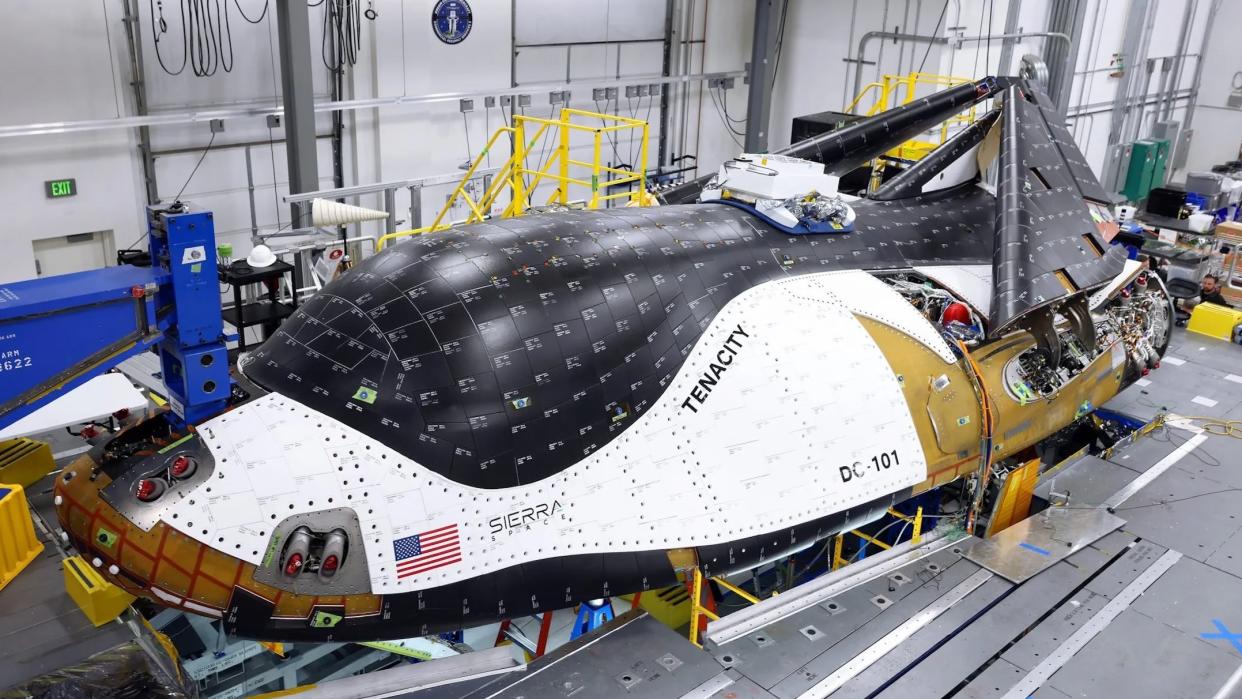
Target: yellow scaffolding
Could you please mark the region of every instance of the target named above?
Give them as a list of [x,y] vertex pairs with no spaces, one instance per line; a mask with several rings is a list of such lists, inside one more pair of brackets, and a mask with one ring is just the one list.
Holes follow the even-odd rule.
[[[696,564],[691,571],[687,572],[687,587],[689,587],[691,608],[688,634],[690,642],[701,647],[698,639],[700,620],[705,617],[710,620],[719,620],[719,615],[703,604],[703,584],[705,579],[710,580],[739,596],[752,605],[760,601],[758,597],[742,589],[720,576],[706,578]],[[887,512],[896,518],[908,522],[912,527],[911,541],[916,545],[921,542],[923,519],[923,509],[920,505],[914,515],[907,515],[889,507]],[[845,534],[835,537],[832,568],[834,570],[849,562],[842,557],[842,538]],[[882,549],[890,549],[890,545],[858,530],[847,532],[858,537]]]
[[[905,75],[886,74],[879,81],[867,84],[846,109],[845,113],[854,113],[866,96],[878,90],[873,105],[865,112],[865,116],[871,116],[890,109],[908,104],[917,98],[919,89],[926,88],[936,91],[971,82],[970,78],[915,72]],[[965,125],[975,122],[976,108],[973,104],[969,109],[946,120],[941,124],[938,142],[912,139],[889,151],[888,155],[907,160],[918,160],[948,139],[950,128],[955,125]]]
[[[883,550],[891,549],[893,546],[859,530],[853,530],[838,535],[834,541],[832,561],[832,570],[836,570],[850,561],[842,556],[843,541],[846,535],[853,535],[863,540],[864,544],[872,544]],[[916,545],[921,542],[921,533],[923,521],[923,509],[920,505],[914,515],[908,515],[891,508],[887,509],[888,514],[911,525],[912,529],[911,541]]]
[[[580,201],[586,209],[596,209],[604,202],[628,198],[631,206],[647,205],[650,200],[646,193],[646,167],[648,156],[648,122],[638,119],[562,107],[557,119],[520,115],[513,117],[513,125],[499,128],[490,138],[432,223],[426,227],[386,234],[377,240],[377,251],[396,238],[444,230],[453,225],[445,222],[448,213],[461,200],[470,210],[462,223],[480,222],[496,215],[504,219],[522,215],[531,207],[530,198],[543,181],[555,183],[556,187],[544,204],[571,205],[571,187],[581,187],[589,194]],[[498,141],[506,137],[511,141],[514,151],[476,202],[465,188]],[[602,163],[602,145],[632,130],[641,140],[638,161],[634,169],[607,166]],[[592,160],[588,162],[570,157],[574,134],[588,135],[592,149]],[[550,138],[557,145],[545,162],[532,166],[527,163],[539,142]],[[505,190],[510,193],[509,201],[497,214],[493,212]],[[637,184],[634,189],[608,194],[610,188],[626,184]]]

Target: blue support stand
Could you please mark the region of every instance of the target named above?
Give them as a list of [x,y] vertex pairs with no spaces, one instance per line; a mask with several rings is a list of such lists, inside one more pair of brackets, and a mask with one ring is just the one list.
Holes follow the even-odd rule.
[[576,619],[570,637],[571,641],[601,626],[616,617],[610,599],[583,602],[579,607]]
[[152,265],[168,275],[169,282],[160,288],[157,298],[159,307],[171,307],[171,316],[167,319],[168,327],[160,344],[161,367],[170,405],[176,417],[184,423],[196,423],[221,411],[226,407],[231,391],[227,350],[224,341],[218,280],[213,216],[211,212],[187,212],[183,209],[148,207],[149,242]]

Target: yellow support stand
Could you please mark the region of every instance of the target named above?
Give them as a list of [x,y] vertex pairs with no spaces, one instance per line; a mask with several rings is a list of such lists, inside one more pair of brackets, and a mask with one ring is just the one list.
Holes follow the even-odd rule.
[[[702,647],[698,640],[699,628],[699,621],[703,617],[713,620],[719,620],[720,616],[702,604],[702,590],[704,578],[700,570],[696,565],[692,573],[691,586],[692,590],[690,600],[691,605],[689,635],[689,641],[697,646]],[[750,604],[755,604],[760,601],[756,596],[734,585],[722,577],[718,576],[710,578],[710,580],[741,597]]]
[[704,577],[697,565],[692,571],[691,611],[689,633],[689,639],[692,644],[702,647],[698,640],[699,632],[699,621],[703,617],[713,620],[719,620],[719,616],[702,605],[702,590]]
[[1210,303],[1200,303],[1194,307],[1186,327],[1190,331],[1228,341],[1232,340],[1234,328],[1242,323],[1242,311]]
[[43,551],[43,544],[36,537],[23,486],[16,484],[11,485],[0,485],[0,590],[10,582]]
[[105,580],[89,563],[80,556],[73,556],[63,560],[63,572],[66,589],[69,595],[96,628],[117,618],[134,600],[133,596]]
[[46,443],[26,438],[19,438],[0,442],[0,483],[14,483],[28,488],[40,480],[55,468],[55,461],[51,452],[50,446]]
[[[847,534],[858,537],[867,543],[884,550],[892,548],[892,546],[875,538],[859,529],[837,535],[834,545],[832,564],[833,571],[850,562],[842,556],[843,537]],[[923,522],[923,509],[920,505],[914,515],[907,515],[892,508],[887,509],[888,514],[911,525],[912,529],[911,542],[917,546],[921,541],[921,533]]]

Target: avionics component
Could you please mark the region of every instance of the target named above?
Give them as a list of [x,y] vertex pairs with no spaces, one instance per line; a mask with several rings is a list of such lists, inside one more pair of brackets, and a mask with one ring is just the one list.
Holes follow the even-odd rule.
[[1156,277],[1142,273],[1091,317],[1095,328],[1096,345],[1094,350],[1086,349],[1076,334],[1069,330],[1058,330],[1062,352],[1060,362],[1053,367],[1046,352],[1040,347],[1030,348],[1011,360],[1005,367],[1005,388],[1010,397],[1022,404],[1039,398],[1051,399],[1084,370],[1104,351],[1111,347],[1120,339],[1123,345],[1117,351],[1124,352],[1133,375],[1144,374],[1159,364],[1160,349],[1168,342],[1171,313],[1167,294]]

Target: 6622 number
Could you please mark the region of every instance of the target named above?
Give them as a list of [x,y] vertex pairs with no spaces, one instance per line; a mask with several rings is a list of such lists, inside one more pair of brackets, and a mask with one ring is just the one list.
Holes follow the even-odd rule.
[[28,357],[20,357],[17,358],[0,362],[0,371],[8,371],[23,368],[27,368],[32,366],[32,358]]

